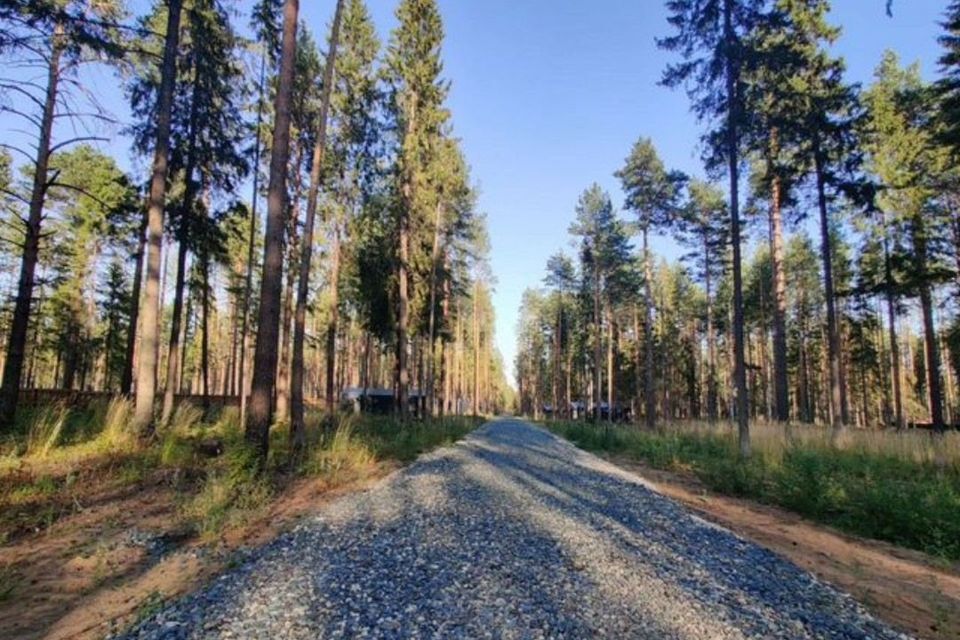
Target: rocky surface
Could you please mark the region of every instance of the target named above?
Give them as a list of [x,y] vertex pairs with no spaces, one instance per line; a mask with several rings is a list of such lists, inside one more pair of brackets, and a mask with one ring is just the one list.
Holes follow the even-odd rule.
[[857,603],[779,557],[691,514],[683,507],[651,490],[639,479],[534,426],[514,419],[489,423],[456,445],[430,454],[366,492],[347,496],[325,507],[319,515],[254,553],[243,563],[202,590],[168,606],[129,631],[127,638],[903,638],[867,614]]

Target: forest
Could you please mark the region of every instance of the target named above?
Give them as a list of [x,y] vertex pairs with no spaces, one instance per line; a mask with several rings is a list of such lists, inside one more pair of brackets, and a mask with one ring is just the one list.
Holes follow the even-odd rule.
[[[22,416],[45,404],[131,395],[138,432],[146,438],[169,422],[181,398],[209,410],[237,406],[249,442],[266,455],[270,425],[289,422],[293,445],[303,445],[305,408],[336,412],[344,389],[389,390],[400,414],[475,414],[501,410],[508,399],[504,371],[494,345],[488,239],[465,157],[454,131],[441,59],[443,28],[434,1],[400,2],[396,29],[381,43],[363,0],[338,1],[328,27],[315,35],[297,16],[297,2],[263,0],[244,16],[239,6],[218,0],[156,2],[147,15],[131,15],[121,2],[3,2],[0,52],[9,63],[0,87],[0,107],[17,132],[0,145],[2,212],[3,381],[0,390],[0,422],[5,433],[25,428]],[[119,125],[98,89],[115,82],[129,105],[131,120],[121,132],[132,140],[139,170],[131,174],[103,149]]]
[[[446,40],[444,19],[465,5],[431,0],[391,0],[385,30],[380,4],[342,0],[301,7],[299,0],[0,0],[0,619],[3,637],[153,637],[196,632],[235,637],[354,635],[360,637],[440,636],[477,625],[565,638],[652,621],[655,637],[742,623],[730,637],[788,635],[843,616],[863,636],[868,613],[828,584],[851,590],[873,616],[923,637],[954,637],[960,622],[960,234],[960,0],[945,7],[937,34],[939,64],[931,78],[891,49],[876,61],[871,82],[854,83],[836,46],[843,33],[828,0],[668,0],[653,48],[664,58],[660,87],[683,94],[698,128],[697,171],[673,169],[662,132],[638,118],[616,136],[624,157],[613,176],[584,176],[581,196],[537,224],[568,226],[569,251],[557,250],[530,282],[518,311],[516,357],[504,363],[494,327],[504,305],[493,267],[493,239],[511,207],[536,209],[519,188],[486,215],[478,176],[492,173],[478,158],[522,156],[521,118],[476,132],[463,114],[490,110],[453,92],[444,47],[471,49],[473,78],[497,69],[467,32]],[[587,28],[545,5],[536,19],[578,35]],[[553,181],[565,160],[543,150],[535,163]],[[709,509],[769,527],[754,538]],[[909,9],[904,2],[873,0],[879,19]],[[530,103],[538,121],[576,105]],[[544,85],[569,81],[567,70],[543,67]],[[513,72],[528,84],[520,55],[539,60],[525,39]],[[837,547],[871,560],[835,561]],[[487,97],[509,103],[505,82]]]
[[[826,1],[706,3],[678,0],[667,3],[672,27],[657,44],[677,60],[663,72],[662,85],[685,90],[702,125],[703,179],[667,168],[651,138],[642,136],[631,146],[616,176],[624,192],[622,212],[615,209],[610,195],[594,183],[571,206],[576,218],[568,229],[575,253],[557,252],[546,264],[542,285],[525,291],[518,327],[517,381],[520,407],[527,415],[629,420],[650,427],[675,420],[736,420],[742,454],[750,453],[748,422],[826,424],[834,430],[921,427],[940,432],[960,424],[960,198],[955,164],[960,122],[960,3],[952,3],[942,26],[939,80],[925,83],[917,66],[887,50],[867,87],[846,81],[844,61],[830,52],[842,29],[830,23]],[[650,248],[654,238],[675,243],[668,256],[659,256]],[[701,13],[706,4],[717,14]]]

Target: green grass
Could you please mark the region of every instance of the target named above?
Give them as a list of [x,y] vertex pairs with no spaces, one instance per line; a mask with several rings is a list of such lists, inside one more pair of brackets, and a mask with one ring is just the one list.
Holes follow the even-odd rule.
[[[140,442],[131,428],[132,404],[126,400],[119,399],[72,410],[60,404],[23,411],[16,427],[0,445],[0,535],[44,528],[71,509],[73,492],[90,487],[90,483],[119,488],[163,482],[177,490],[180,515],[186,525],[205,538],[214,538],[229,526],[240,524],[263,510],[293,479],[307,477],[319,478],[327,489],[374,477],[386,461],[407,463],[423,452],[458,440],[480,423],[474,418],[451,418],[401,421],[391,416],[339,416],[334,429],[327,432],[322,427],[323,416],[318,412],[307,412],[308,449],[294,465],[289,457],[289,426],[279,423],[270,432],[270,455],[262,474],[255,454],[245,444],[237,410],[231,407],[205,416],[201,409],[185,403],[177,407],[168,425],[159,425],[156,439],[148,445]],[[199,442],[222,442],[225,454],[211,458],[200,452]]]
[[794,427],[789,435],[782,427],[767,425],[754,427],[754,455],[745,461],[738,458],[735,434],[728,426],[672,425],[655,432],[623,427],[608,427],[572,422],[556,422],[545,425],[586,450],[626,456],[657,468],[693,472],[708,488],[724,494],[754,499],[781,507],[860,536],[882,540],[951,560],[960,560],[960,460],[954,435],[940,442],[925,434],[898,434],[891,432],[852,432],[841,447],[829,445],[829,432],[821,429]]

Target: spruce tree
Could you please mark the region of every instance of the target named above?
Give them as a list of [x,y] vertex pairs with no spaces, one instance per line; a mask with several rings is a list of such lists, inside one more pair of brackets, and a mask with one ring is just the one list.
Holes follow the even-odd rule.
[[412,230],[421,228],[427,218],[428,194],[424,193],[428,155],[449,116],[443,106],[448,89],[447,83],[441,79],[442,67],[440,52],[443,36],[442,20],[435,0],[402,0],[397,9],[398,26],[392,32],[386,60],[386,72],[389,94],[388,105],[389,115],[396,139],[396,241],[395,269],[397,286],[397,315],[396,334],[398,410],[405,417],[408,412],[409,373],[408,353],[410,334],[410,272],[412,265],[411,238]]

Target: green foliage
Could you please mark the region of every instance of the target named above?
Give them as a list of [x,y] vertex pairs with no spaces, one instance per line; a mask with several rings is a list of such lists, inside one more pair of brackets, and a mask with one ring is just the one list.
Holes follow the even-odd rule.
[[960,460],[942,467],[930,460],[918,461],[906,454],[897,454],[855,446],[845,449],[832,448],[823,440],[799,439],[789,444],[779,439],[773,451],[762,450],[746,461],[738,459],[734,435],[725,429],[671,429],[655,432],[618,428],[601,429],[584,423],[552,422],[545,425],[584,449],[637,459],[657,468],[692,472],[711,489],[729,495],[751,498],[783,507],[854,534],[890,542],[954,560],[960,558]]

